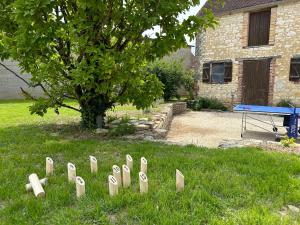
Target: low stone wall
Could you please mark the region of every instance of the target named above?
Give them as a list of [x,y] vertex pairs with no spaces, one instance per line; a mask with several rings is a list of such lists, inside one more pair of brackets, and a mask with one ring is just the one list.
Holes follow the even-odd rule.
[[186,111],[187,109],[187,103],[185,102],[179,102],[171,104],[173,105],[173,110],[172,108],[173,112],[173,116],[174,115],[180,114]]
[[156,129],[168,129],[171,122],[173,118],[173,106],[172,104],[168,104],[163,110],[154,116],[153,115],[152,119],[154,123],[155,124],[153,128]]
[[186,111],[187,110],[187,106],[186,102],[175,102],[177,103],[173,103],[167,104],[165,108],[160,112],[154,116],[153,116],[152,120],[154,123],[153,129],[152,130],[152,134],[153,134],[155,138],[164,138],[167,134],[169,128],[174,116],[182,113]]
[[[135,135],[129,136],[127,137],[130,138],[135,138],[151,140],[152,139],[160,139],[165,137],[166,136],[174,115],[177,115],[182,113],[186,111],[187,109],[187,104],[184,102],[175,102],[177,103],[173,103],[165,104],[165,106],[161,111],[154,115],[150,121],[146,118],[139,119],[130,119],[128,123],[135,126],[137,131]],[[112,121],[109,125],[109,127],[113,127],[118,125],[120,121],[122,120],[118,119],[114,121]]]

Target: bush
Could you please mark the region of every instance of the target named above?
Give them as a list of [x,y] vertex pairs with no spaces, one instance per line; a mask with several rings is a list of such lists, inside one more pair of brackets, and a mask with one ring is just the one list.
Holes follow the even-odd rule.
[[296,143],[296,142],[295,138],[289,138],[288,136],[286,136],[284,137],[283,138],[281,141],[281,144],[285,147],[294,147]]
[[290,99],[284,99],[280,100],[280,102],[276,105],[279,107],[291,107],[291,105],[294,105]]
[[187,70],[183,68],[182,63],[177,61],[174,61],[170,63],[163,61],[156,61],[156,62],[149,64],[147,69],[149,73],[155,74],[158,78],[164,85],[164,93],[163,97],[165,101],[169,101],[175,98],[180,99],[180,96],[178,92],[180,88],[184,88],[189,94],[189,98],[193,98],[194,79],[192,71]]
[[200,111],[204,109],[208,109],[219,110],[226,111],[227,109],[227,107],[221,102],[218,99],[214,98],[209,98],[201,97],[195,100],[192,100],[187,102],[188,108],[189,108],[196,111]]
[[109,135],[111,137],[118,137],[133,134],[137,131],[136,130],[135,126],[129,123],[129,117],[125,116],[124,118],[123,116],[120,122],[117,126],[109,130],[108,136]]

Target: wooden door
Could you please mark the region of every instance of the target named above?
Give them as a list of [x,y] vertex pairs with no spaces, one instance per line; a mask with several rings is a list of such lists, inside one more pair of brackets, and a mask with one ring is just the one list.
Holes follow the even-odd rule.
[[242,102],[245,104],[260,105],[268,105],[269,86],[270,78],[270,59],[264,60],[247,60],[243,61],[243,84],[242,88],[243,96]]

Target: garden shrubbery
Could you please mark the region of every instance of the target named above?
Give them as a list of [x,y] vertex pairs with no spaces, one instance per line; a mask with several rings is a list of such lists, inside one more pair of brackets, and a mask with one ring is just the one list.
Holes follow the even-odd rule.
[[217,99],[216,98],[212,98],[200,97],[195,100],[191,100],[187,102],[188,108],[189,108],[196,111],[200,111],[204,109],[220,110],[225,111],[227,110],[227,107],[221,102]]
[[136,130],[135,126],[129,123],[130,118],[126,116],[124,116],[123,118],[122,116],[120,123],[116,125],[116,127],[111,128],[109,131],[108,135],[111,137],[118,137],[128,135],[134,134],[136,131]]
[[147,69],[150,74],[155,74],[158,78],[164,85],[164,93],[163,97],[165,101],[169,101],[175,98],[180,99],[179,89],[184,88],[188,93],[191,100],[193,97],[194,77],[193,72],[185,69],[180,61],[167,62],[163,61],[156,61],[150,64],[149,64]]
[[294,105],[292,101],[289,99],[283,99],[279,101],[277,105],[279,107],[291,107],[291,105]]

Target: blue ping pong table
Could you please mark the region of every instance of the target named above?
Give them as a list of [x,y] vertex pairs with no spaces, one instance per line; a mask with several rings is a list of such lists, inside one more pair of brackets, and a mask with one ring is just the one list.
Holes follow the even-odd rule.
[[[300,108],[290,107],[292,108],[286,107],[277,107],[267,106],[247,105],[238,105],[234,108],[234,112],[239,112],[243,113],[242,120],[242,126],[241,137],[242,137],[247,128],[247,123],[271,133],[275,134],[276,141],[280,141],[280,136],[278,132],[278,127],[284,127],[287,129],[288,137],[297,139],[299,135],[300,131],[298,128],[298,121],[300,112]],[[276,125],[273,119],[274,115],[280,116],[284,116],[284,122],[282,126]],[[248,115],[249,114],[258,114],[265,115],[269,116],[270,122],[265,121]],[[272,125],[272,130],[270,131],[265,127],[252,123],[246,119],[250,119],[257,121],[263,124]]]

